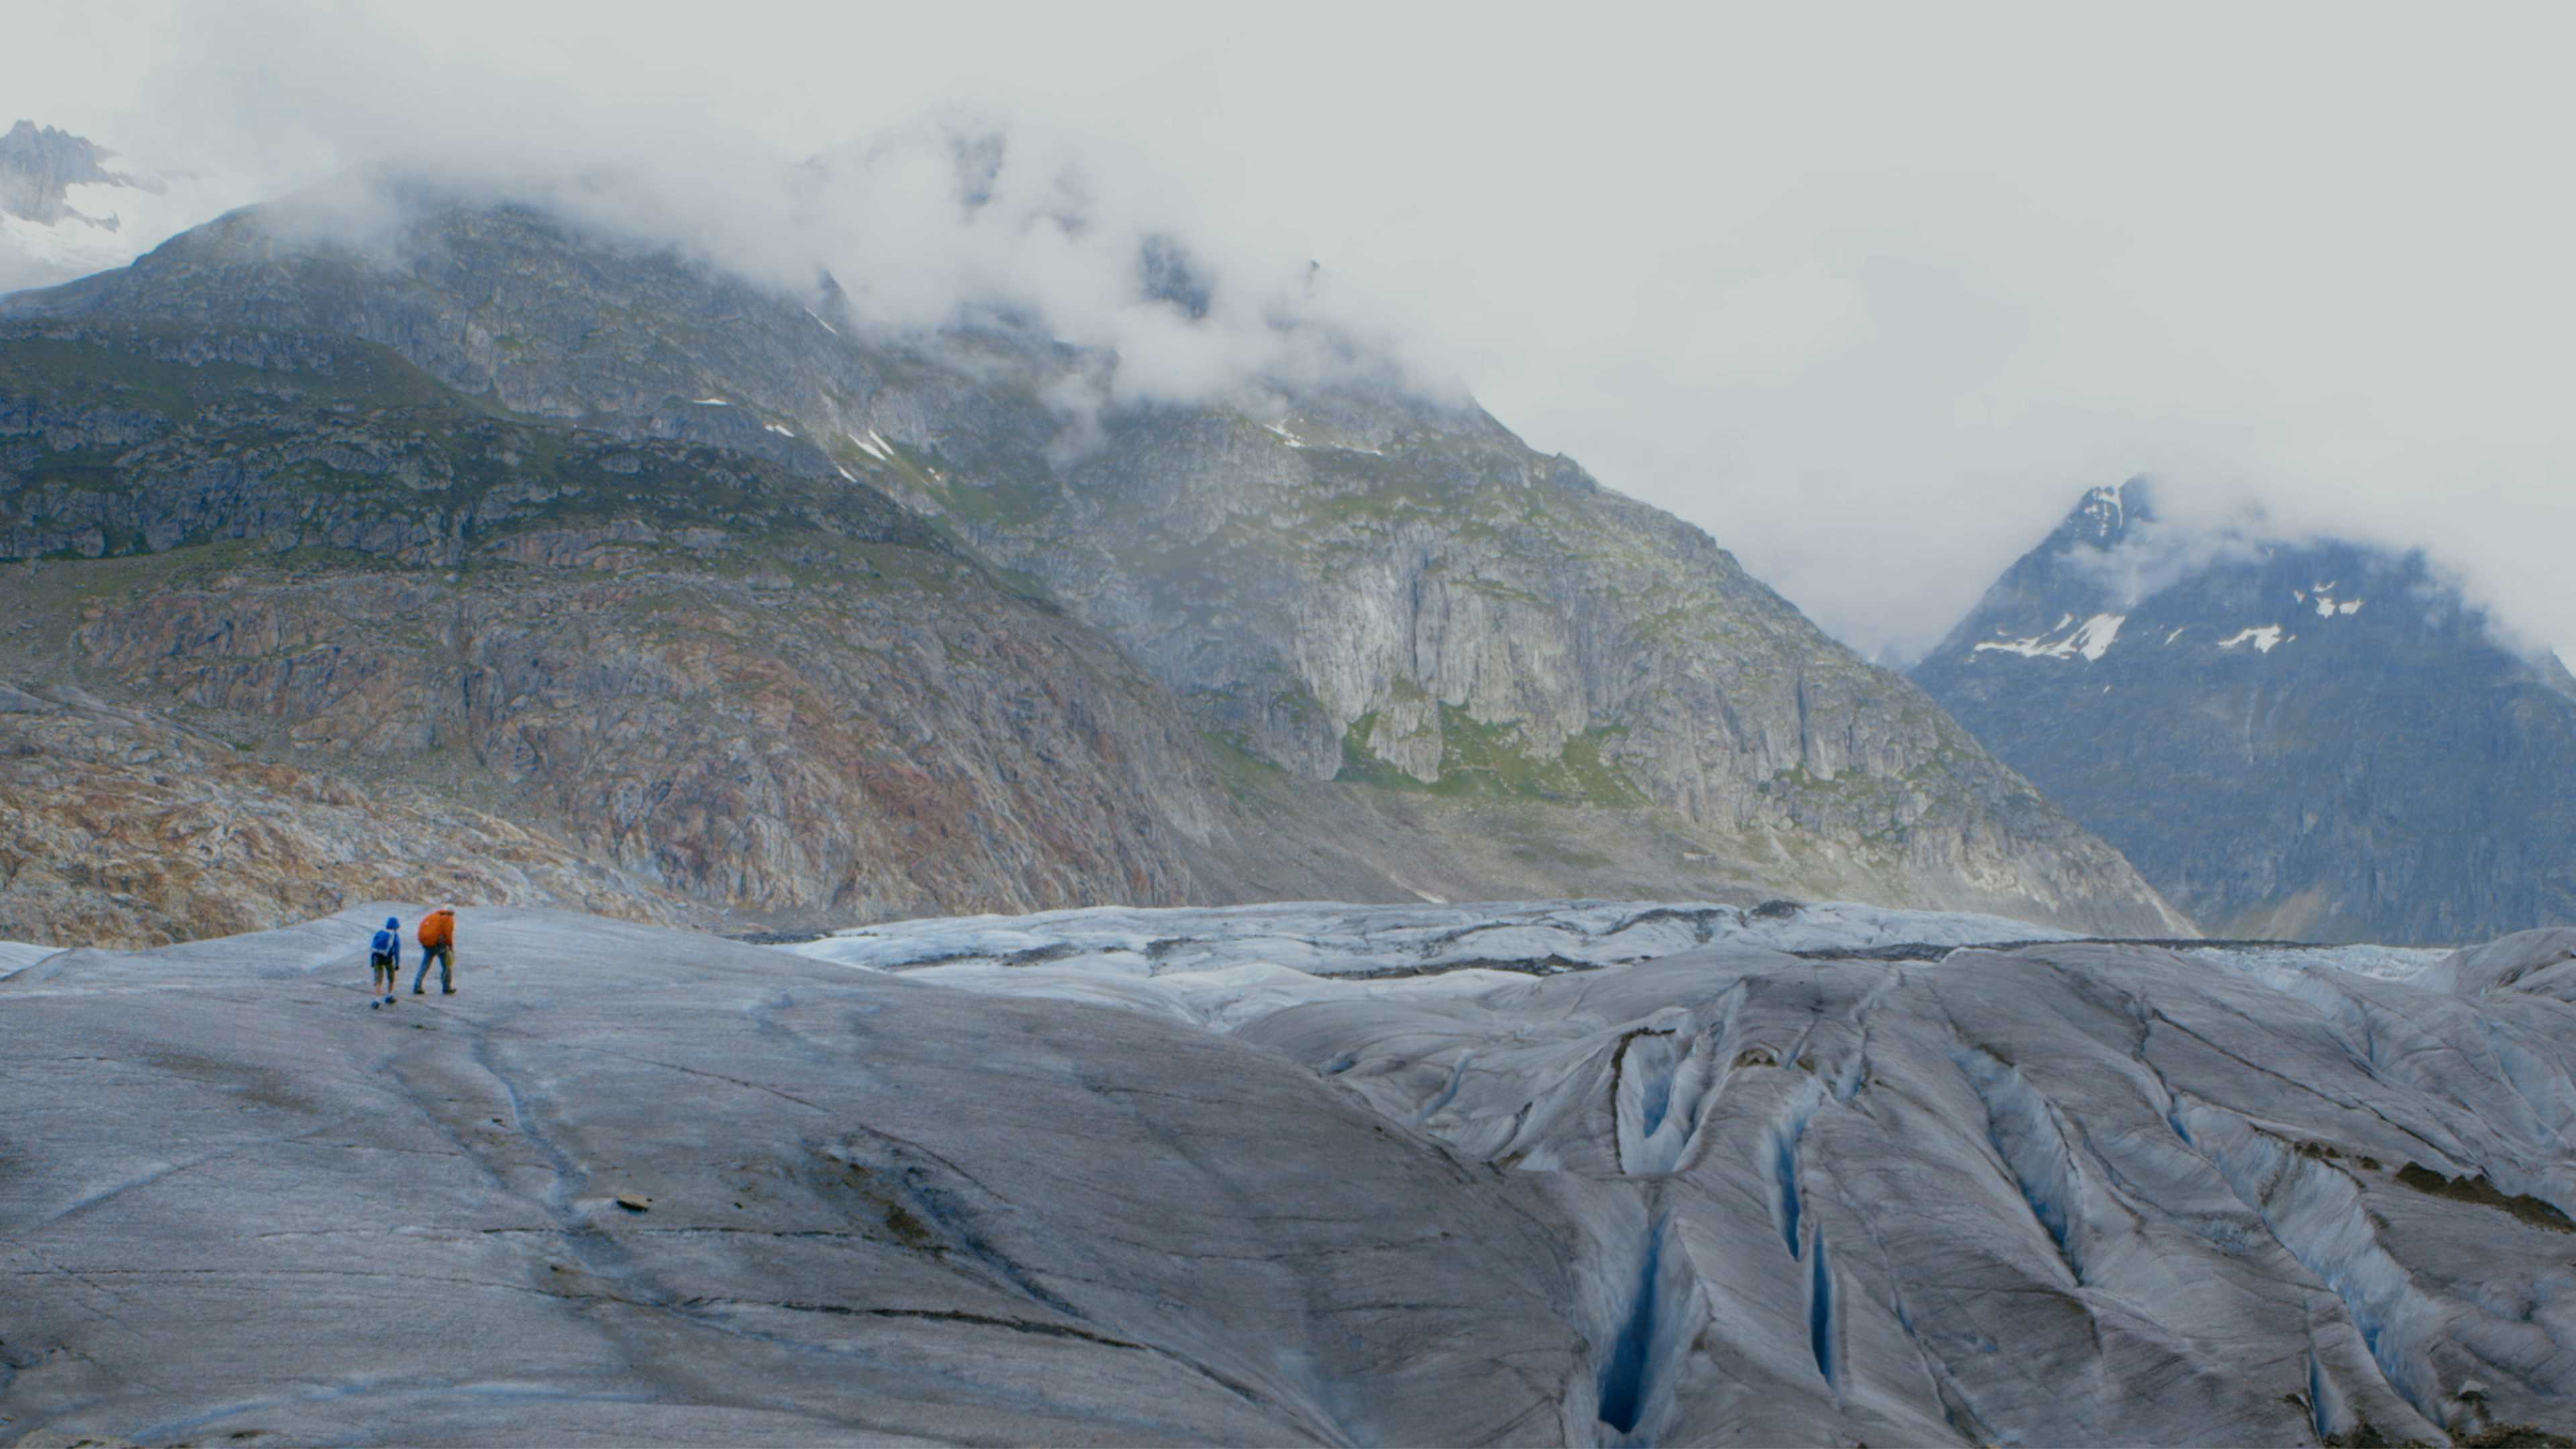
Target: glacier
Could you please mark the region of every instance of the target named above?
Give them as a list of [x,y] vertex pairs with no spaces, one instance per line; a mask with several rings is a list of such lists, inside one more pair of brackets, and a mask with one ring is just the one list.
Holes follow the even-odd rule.
[[10,975],[55,954],[56,948],[39,944],[0,940],[0,979]]
[[1584,902],[1085,911],[889,923],[773,946],[527,909],[466,910],[459,995],[369,1009],[358,952],[384,901],[290,929],[138,952],[56,951],[0,980],[0,1438],[38,1427],[156,1442],[901,1442],[1786,1444],[2554,1443],[2576,1426],[2576,930],[2535,931],[2464,951],[2088,941],[2010,921],[1831,905]]

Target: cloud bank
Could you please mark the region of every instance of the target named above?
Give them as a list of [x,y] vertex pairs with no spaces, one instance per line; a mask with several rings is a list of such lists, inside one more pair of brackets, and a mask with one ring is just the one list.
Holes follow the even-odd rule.
[[[629,218],[761,275],[825,264],[889,326],[998,296],[1128,360],[1118,385],[1150,397],[1278,366],[1270,312],[1323,260],[1335,317],[1405,339],[1414,374],[1456,375],[1533,444],[1578,455],[1606,482],[1697,521],[1830,629],[1868,651],[1928,645],[2088,487],[2141,473],[2259,501],[2282,528],[2429,550],[2524,636],[2576,645],[2576,422],[2566,408],[2576,196],[2551,184],[2576,108],[2555,70],[2576,32],[2568,11],[2504,8],[2467,16],[2282,6],[2111,12],[2032,6],[1838,12],[1616,12],[1531,25],[1505,11],[1333,6],[1228,15],[1184,5],[895,14],[778,5],[539,7],[464,0],[451,6],[39,6],[14,29],[79,62],[34,68],[17,103],[156,165],[227,178],[243,202],[356,165],[402,159],[542,183],[640,169]],[[961,97],[988,98],[1018,124],[992,199],[965,209],[907,155]],[[1081,175],[1088,225],[1049,226],[1066,175]],[[1159,235],[1187,262],[1140,278],[1136,250]],[[817,197],[779,179],[812,156],[828,178]]]
[[598,232],[680,252],[884,338],[997,325],[1038,333],[1089,353],[1049,394],[1076,425],[1088,427],[1103,406],[1224,400],[1259,410],[1279,405],[1280,390],[1354,383],[1463,400],[1455,382],[1412,367],[1409,351],[1316,266],[1270,248],[1206,252],[1172,185],[1118,152],[992,108],[953,105],[799,162],[746,143],[713,166],[675,160],[671,147],[639,145],[631,132],[595,150],[524,153],[417,137],[263,209],[269,227],[293,238],[398,252],[409,214],[427,197],[529,204]]

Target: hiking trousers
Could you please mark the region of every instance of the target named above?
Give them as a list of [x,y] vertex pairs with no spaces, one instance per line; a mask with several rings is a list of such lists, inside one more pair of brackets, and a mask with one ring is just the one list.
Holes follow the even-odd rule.
[[422,959],[416,975],[413,989],[415,994],[421,992],[429,969],[433,961],[438,965],[443,991],[453,991],[452,977],[453,947],[449,942],[424,948]]

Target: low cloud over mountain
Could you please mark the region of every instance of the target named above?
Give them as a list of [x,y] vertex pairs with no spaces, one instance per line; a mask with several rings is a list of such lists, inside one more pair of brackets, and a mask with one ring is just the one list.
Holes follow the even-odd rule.
[[[758,275],[802,275],[819,261],[894,318],[1000,296],[1128,358],[1114,389],[1161,397],[1304,362],[1265,325],[1282,295],[1403,342],[1421,378],[1460,377],[1544,451],[1582,455],[1606,481],[1708,527],[1830,630],[1865,650],[1921,652],[2087,480],[2144,472],[2258,495],[2284,524],[2405,549],[2421,545],[2523,636],[2576,644],[2576,591],[2556,586],[2576,517],[2559,352],[2576,307],[2560,257],[2569,201],[2545,185],[2571,102],[2546,67],[2565,50],[2564,17],[2536,17],[2474,83],[2423,68],[2431,48],[2399,19],[2354,19],[2330,43],[2292,16],[2246,18],[2220,47],[2145,19],[2037,11],[1875,17],[1866,47],[1826,16],[1711,14],[1655,35],[1613,26],[1578,38],[1315,8],[1294,24],[1222,24],[1177,6],[1120,25],[1023,15],[1002,33],[975,16],[821,16],[753,6],[719,27],[686,10],[553,11],[471,4],[426,11],[269,5],[135,17],[97,6],[19,25],[32,47],[95,58],[75,78],[23,77],[26,111],[166,168],[233,176],[232,205],[370,164],[444,159],[482,176],[645,178],[637,215]],[[777,177],[817,153],[844,162],[954,96],[983,96],[1016,121],[1002,189],[968,224],[931,170],[832,175],[839,202],[797,213]],[[1178,240],[1209,309],[1196,324],[1136,284],[1134,242]],[[1079,236],[1046,222],[1067,153],[1092,183]],[[2106,102],[2105,73],[2139,77],[2141,90]],[[1301,292],[1308,260],[1327,266],[1320,298]],[[2116,73],[2065,59],[2121,55]]]

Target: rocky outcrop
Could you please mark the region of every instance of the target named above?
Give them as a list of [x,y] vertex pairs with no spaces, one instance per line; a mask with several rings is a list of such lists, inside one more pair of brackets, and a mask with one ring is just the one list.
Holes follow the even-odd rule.
[[2188,929],[2125,864],[1989,756],[1922,694],[1830,641],[1696,529],[1602,489],[1570,461],[1535,454],[1471,404],[1426,402],[1380,388],[1284,387],[1219,405],[1093,409],[1079,399],[1103,360],[1001,326],[924,338],[863,337],[827,282],[809,299],[781,299],[673,256],[576,234],[537,213],[418,200],[420,220],[396,255],[373,256],[284,240],[255,212],[177,238],[126,272],[11,301],[14,314],[74,327],[133,325],[261,338],[355,336],[388,346],[442,383],[515,412],[572,419],[635,440],[676,439],[768,461],[807,478],[869,484],[921,509],[978,552],[1026,575],[1178,695],[1216,738],[1292,778],[1402,792],[1670,814],[1740,877],[1876,879],[1881,897],[2164,934]]
[[0,683],[0,937],[135,947],[272,928],[361,900],[393,896],[554,906],[672,924],[704,917],[703,908],[650,882],[602,867],[574,845],[504,813],[473,809],[435,792],[278,763],[154,714],[111,706],[79,689],[55,685],[33,692]]
[[2135,863],[2159,889],[2221,934],[2448,943],[2576,920],[2576,806],[2564,785],[2576,772],[2576,684],[2553,658],[2513,651],[2424,559],[2333,541],[2296,544],[2183,535],[2158,523],[2147,484],[2093,490],[2050,538],[2014,565],[1913,675],[1979,738]]

